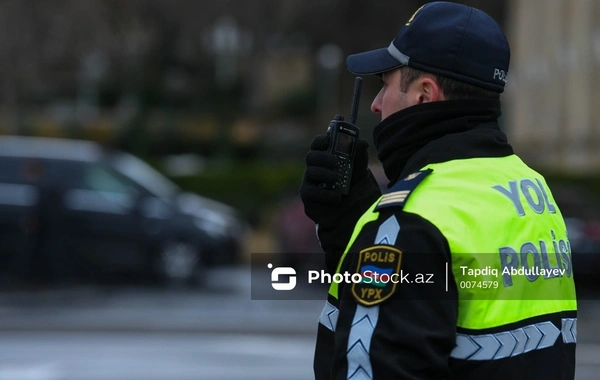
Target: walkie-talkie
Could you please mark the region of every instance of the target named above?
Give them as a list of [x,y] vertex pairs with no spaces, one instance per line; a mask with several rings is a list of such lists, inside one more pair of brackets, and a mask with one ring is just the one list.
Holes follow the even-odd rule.
[[355,153],[356,140],[358,140],[360,130],[355,124],[357,119],[362,81],[362,77],[356,77],[353,98],[351,108],[351,117],[349,122],[344,121],[344,117],[337,114],[328,127],[327,134],[331,136],[328,152],[337,156],[338,158],[336,165],[336,169],[338,173],[338,179],[333,188],[345,196],[349,193]]

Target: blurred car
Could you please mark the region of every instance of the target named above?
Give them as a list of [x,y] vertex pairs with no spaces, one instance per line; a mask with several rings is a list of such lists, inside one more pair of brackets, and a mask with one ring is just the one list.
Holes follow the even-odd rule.
[[600,201],[595,193],[582,185],[570,183],[556,183],[550,185],[554,197],[565,219],[571,248],[575,281],[580,284],[600,284]]
[[600,284],[600,221],[596,220],[585,220],[577,218],[571,218],[567,217],[565,220],[569,234],[569,239],[571,246],[575,279],[579,282],[593,283]]
[[[34,263],[43,270],[63,269],[67,267],[76,272],[76,277],[91,278],[110,276],[139,276],[156,279],[169,283],[202,284],[205,269],[223,260],[215,249],[222,243],[217,238],[227,235],[223,230],[232,217],[230,213],[216,211],[220,205],[208,208],[209,200],[192,210],[191,206],[183,213],[180,196],[187,197],[174,188],[169,191],[159,190],[160,186],[168,186],[168,181],[157,182],[141,180],[151,168],[135,157],[124,153],[107,152],[94,142],[63,139],[5,136],[0,138],[0,259],[5,272]],[[36,262],[33,258],[41,248],[48,257]]]
[[117,170],[135,181],[153,195],[175,205],[180,212],[194,217],[194,222],[198,228],[202,230],[212,237],[212,248],[213,254],[209,257],[212,265],[228,265],[237,263],[241,257],[244,240],[249,231],[249,226],[244,222],[236,209],[223,203],[190,192],[186,192],[151,166],[137,157],[125,152],[115,152],[106,156],[106,161]]

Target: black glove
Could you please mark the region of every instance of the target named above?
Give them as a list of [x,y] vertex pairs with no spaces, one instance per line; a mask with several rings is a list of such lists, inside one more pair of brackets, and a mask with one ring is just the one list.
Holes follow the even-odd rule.
[[349,194],[344,196],[332,187],[339,177],[335,167],[338,157],[326,151],[330,143],[330,135],[319,135],[312,140],[310,152],[306,156],[307,165],[299,192],[304,205],[306,215],[318,225],[317,232],[322,248],[326,253],[327,268],[331,271],[335,271],[340,257],[349,241],[356,223],[360,217],[381,195],[379,186],[368,167],[368,142],[364,139],[358,139],[355,148],[356,153],[354,159],[350,190]]

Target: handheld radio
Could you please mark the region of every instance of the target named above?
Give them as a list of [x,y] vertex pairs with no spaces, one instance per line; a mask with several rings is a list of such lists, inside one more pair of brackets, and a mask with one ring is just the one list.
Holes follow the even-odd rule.
[[328,127],[327,134],[331,136],[329,148],[327,152],[337,156],[336,170],[338,173],[338,179],[333,187],[343,195],[347,195],[350,189],[351,175],[352,177],[356,142],[358,140],[360,130],[355,124],[357,119],[362,81],[362,77],[356,77],[353,98],[351,108],[351,117],[349,122],[344,121],[344,117],[337,114]]

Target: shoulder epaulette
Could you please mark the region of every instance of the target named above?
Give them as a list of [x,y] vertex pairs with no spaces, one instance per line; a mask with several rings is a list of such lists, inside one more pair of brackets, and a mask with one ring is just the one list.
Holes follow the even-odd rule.
[[408,198],[413,191],[433,170],[432,169],[428,169],[417,172],[411,174],[405,178],[400,180],[389,189],[389,192],[384,195],[380,200],[374,211],[377,211],[383,208],[390,207],[403,207],[405,204]]

